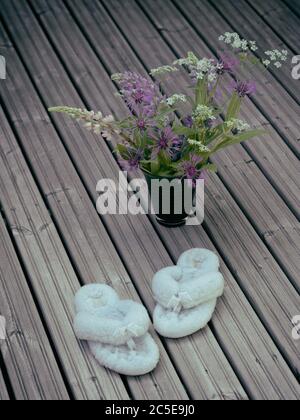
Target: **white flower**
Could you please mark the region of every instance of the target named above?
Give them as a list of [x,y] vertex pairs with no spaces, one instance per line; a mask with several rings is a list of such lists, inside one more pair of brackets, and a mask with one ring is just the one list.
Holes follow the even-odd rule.
[[107,116],[102,119],[103,123],[108,124],[110,124],[114,122],[115,120],[113,116],[111,115],[109,115]]
[[230,120],[225,122],[226,126],[232,130],[236,130],[239,134],[240,133],[247,131],[251,128],[249,124],[246,122],[242,120],[236,119],[230,119]]
[[179,70],[176,67],[168,65],[164,66],[162,66],[151,70],[150,75],[154,76],[160,76],[165,74],[175,72]]
[[189,52],[187,57],[186,58],[182,58],[178,60],[177,60],[172,64],[176,65],[185,66],[183,65],[190,66],[197,66],[197,64],[199,60],[193,52]]
[[216,118],[214,114],[214,109],[210,107],[203,105],[198,105],[198,106],[194,112],[193,115],[194,118],[200,120],[204,121],[209,120],[215,120]]
[[234,33],[226,32],[225,34],[220,36],[219,39],[220,41],[225,43],[226,44],[231,46],[232,48],[246,52],[250,50],[253,51],[257,51],[258,49],[256,42],[251,40],[249,41],[245,39],[242,39],[238,33]]
[[288,57],[288,51],[286,50],[280,50],[276,49],[274,50],[266,51],[265,54],[269,59],[270,60],[263,60],[264,65],[265,63],[265,61],[269,61],[269,64],[273,64],[276,68],[280,68],[282,67],[282,63],[287,61]]
[[263,64],[267,67],[271,64],[271,61],[269,60],[263,60]]
[[119,73],[115,73],[117,74],[113,74],[111,77],[112,80],[117,82],[121,80],[122,80],[123,76],[123,74]]
[[174,106],[176,103],[181,102],[187,102],[187,97],[185,95],[181,94],[174,94],[174,95],[166,99],[165,102],[170,106]]
[[202,143],[199,141],[191,139],[188,139],[188,143],[193,146],[196,146],[200,152],[207,153],[211,152],[210,151],[210,149]]

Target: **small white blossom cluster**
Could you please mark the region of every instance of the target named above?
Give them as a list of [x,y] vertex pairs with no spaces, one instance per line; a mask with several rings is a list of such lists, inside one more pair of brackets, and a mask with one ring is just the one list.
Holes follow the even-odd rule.
[[173,63],[176,67],[176,65],[182,66],[186,65],[185,66],[193,67],[197,66],[197,65],[199,61],[198,57],[192,52],[189,52],[186,58],[182,58],[178,60],[177,60]]
[[164,101],[167,105],[172,106],[179,102],[187,102],[187,97],[185,95],[181,94],[174,94],[174,95],[168,98]]
[[188,142],[191,145],[197,147],[198,151],[204,153],[210,153],[210,149],[202,143],[199,141],[191,139],[189,139]]
[[231,129],[234,130],[235,130],[239,133],[241,133],[247,131],[251,128],[249,124],[242,120],[236,119],[230,119],[230,120],[226,122],[226,126]]
[[111,77],[111,80],[117,82],[118,82],[123,79],[124,75],[121,73],[115,73],[117,74],[113,74]]
[[246,40],[247,39],[242,39],[238,33],[233,33],[227,32],[219,37],[219,41],[221,41],[235,49],[241,50],[245,52],[250,50],[254,52],[258,50],[257,46],[256,41]]
[[116,128],[114,122],[116,121],[112,115],[105,116],[100,112],[90,111],[83,109],[78,108],[62,107],[56,107],[49,110],[51,112],[63,113],[78,121],[79,122],[83,122],[85,128],[97,134],[102,134],[106,139],[111,139],[113,134],[119,134],[119,130]]
[[179,70],[176,67],[168,65],[165,66],[162,66],[158,68],[154,69],[151,70],[150,75],[152,75],[154,77],[160,76],[165,74],[175,72]]
[[203,80],[207,76],[209,82],[214,82],[217,78],[217,74],[218,68],[213,59],[204,58],[199,60],[193,52],[189,52],[187,57],[178,60],[173,63],[174,65],[187,66],[191,72],[192,75],[198,80]]
[[276,68],[280,68],[282,67],[282,63],[287,61],[288,57],[288,51],[275,49],[275,50],[266,51],[265,54],[268,58],[264,60],[263,59],[263,64],[267,67],[271,65],[273,63]]
[[193,118],[197,120],[204,121],[211,120],[215,120],[216,118],[214,114],[214,109],[205,105],[198,105],[196,109],[193,114]]

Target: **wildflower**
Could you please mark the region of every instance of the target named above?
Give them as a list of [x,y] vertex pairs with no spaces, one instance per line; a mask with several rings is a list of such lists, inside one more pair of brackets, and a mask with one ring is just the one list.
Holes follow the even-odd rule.
[[263,64],[267,67],[271,64],[271,61],[269,60],[263,60]]
[[211,120],[215,120],[216,118],[214,114],[214,109],[205,105],[198,105],[194,112],[193,113],[193,118],[199,123],[206,122],[204,121]]
[[238,65],[239,64],[239,60],[236,58],[228,55],[222,54],[219,61],[216,65],[217,72],[220,76],[221,75],[226,73],[233,74],[235,69]]
[[242,39],[238,33],[234,33],[226,32],[225,34],[220,36],[219,40],[230,46],[234,49],[240,50],[244,52],[246,52],[250,50],[254,52],[258,50],[258,48],[256,44],[256,41],[249,41],[245,39]]
[[129,107],[132,112],[136,114],[140,114],[141,112],[145,112],[149,115],[155,115],[157,108],[159,104],[163,99],[162,95],[157,84],[153,83],[150,79],[145,78],[135,73],[127,72],[122,75],[117,75],[118,83],[120,87],[120,92],[124,100]]
[[57,107],[53,108],[49,108],[49,112],[64,113],[77,121],[83,123],[85,128],[97,134],[102,134],[102,136],[108,139],[112,138],[113,134],[119,134],[119,130],[112,115],[104,116],[101,112],[89,111],[85,109],[68,107]]
[[154,77],[160,76],[165,74],[175,72],[179,70],[176,67],[168,65],[164,66],[162,66],[158,68],[154,69],[151,70],[150,75]]
[[172,158],[174,154],[178,152],[182,143],[180,139],[173,131],[171,127],[167,127],[162,130],[156,130],[150,137],[154,142],[152,149],[152,158],[155,159],[160,152],[164,152],[168,157]]
[[251,128],[249,124],[242,120],[236,119],[231,119],[225,123],[228,128],[231,128],[234,133],[235,134],[236,134],[247,131],[248,130]]
[[266,51],[265,54],[267,57],[268,58],[262,61],[265,66],[267,67],[271,65],[272,64],[278,69],[282,67],[282,63],[286,62],[288,58],[288,51],[275,49],[275,50]]
[[195,187],[196,185],[197,180],[202,179],[203,179],[202,170],[198,168],[202,161],[202,159],[200,156],[193,154],[189,155],[189,160],[185,161],[180,164],[179,165],[179,169],[183,174],[183,178],[187,179],[192,187]]
[[197,66],[199,60],[196,55],[192,52],[189,52],[186,58],[182,58],[178,60],[176,60],[173,64],[175,65],[184,66]]
[[230,87],[237,92],[240,97],[250,96],[256,92],[256,83],[253,81],[233,81]]
[[123,171],[129,172],[133,172],[138,170],[140,166],[140,163],[143,157],[143,153],[142,150],[136,150],[130,147],[128,147],[126,154],[119,158],[119,163]]
[[186,127],[188,128],[192,128],[193,126],[194,121],[192,116],[188,116],[186,117],[182,120],[182,124]]
[[185,95],[181,94],[174,94],[174,95],[168,98],[164,101],[166,103],[170,106],[174,106],[176,103],[181,102],[187,102],[187,97]]
[[210,151],[210,149],[198,140],[188,139],[188,144],[189,144],[196,147],[197,148],[199,152],[205,153],[209,153]]

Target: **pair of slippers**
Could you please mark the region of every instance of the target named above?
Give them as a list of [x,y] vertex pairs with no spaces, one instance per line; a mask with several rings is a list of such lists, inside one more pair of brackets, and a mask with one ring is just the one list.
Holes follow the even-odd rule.
[[[88,341],[91,352],[101,365],[121,374],[132,376],[144,375],[154,370],[159,361],[159,349],[149,332],[151,321],[146,309],[140,304],[129,300],[120,300],[116,292],[109,286],[102,284],[94,284],[83,287],[75,296],[75,307],[76,315],[74,323],[74,328],[76,335],[79,339]],[[180,258],[177,266],[166,268],[157,273],[153,280],[153,292],[157,305],[154,312],[154,326],[158,333],[165,337],[172,338],[181,338],[192,334],[205,327],[211,319],[217,303],[217,298],[222,295],[224,288],[224,278],[219,272],[219,258],[211,251],[200,249],[193,249],[183,254]]]

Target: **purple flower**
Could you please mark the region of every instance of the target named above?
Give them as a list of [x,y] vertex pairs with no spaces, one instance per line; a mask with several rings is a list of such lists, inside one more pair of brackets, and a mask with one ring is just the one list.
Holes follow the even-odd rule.
[[235,57],[223,54],[221,56],[220,54],[220,59],[218,63],[217,61],[217,65],[218,71],[217,69],[218,74],[222,75],[226,73],[228,73],[233,74],[235,69],[239,64],[239,60]]
[[196,181],[200,179],[205,179],[205,172],[198,168],[199,165],[202,161],[202,159],[199,155],[191,154],[189,160],[187,161],[182,162],[179,166],[183,173],[183,178],[187,179],[188,180],[190,185],[194,187],[196,186]]
[[186,117],[182,120],[182,124],[186,127],[188,128],[192,128],[193,126],[194,120],[193,122],[193,118],[192,116],[188,116]]
[[171,158],[177,153],[179,152],[182,142],[178,136],[174,133],[171,127],[167,127],[162,130],[159,130],[150,135],[151,139],[155,141],[152,147],[152,159],[156,158],[160,152],[164,152]]
[[231,83],[231,88],[238,93],[239,96],[242,97],[249,96],[255,93],[256,91],[256,83],[253,81],[233,81],[232,85]]
[[133,172],[138,170],[140,166],[140,163],[143,157],[143,152],[140,150],[136,150],[130,147],[129,146],[125,157],[124,155],[119,159],[119,163],[123,171],[129,172]]
[[138,74],[129,72],[125,72],[122,76],[118,81],[120,87],[121,93],[126,103],[129,107],[132,113],[139,115],[142,113],[147,115],[149,117],[153,117],[155,114],[159,103],[164,99],[161,93],[158,85],[154,83],[149,79],[145,78]]

